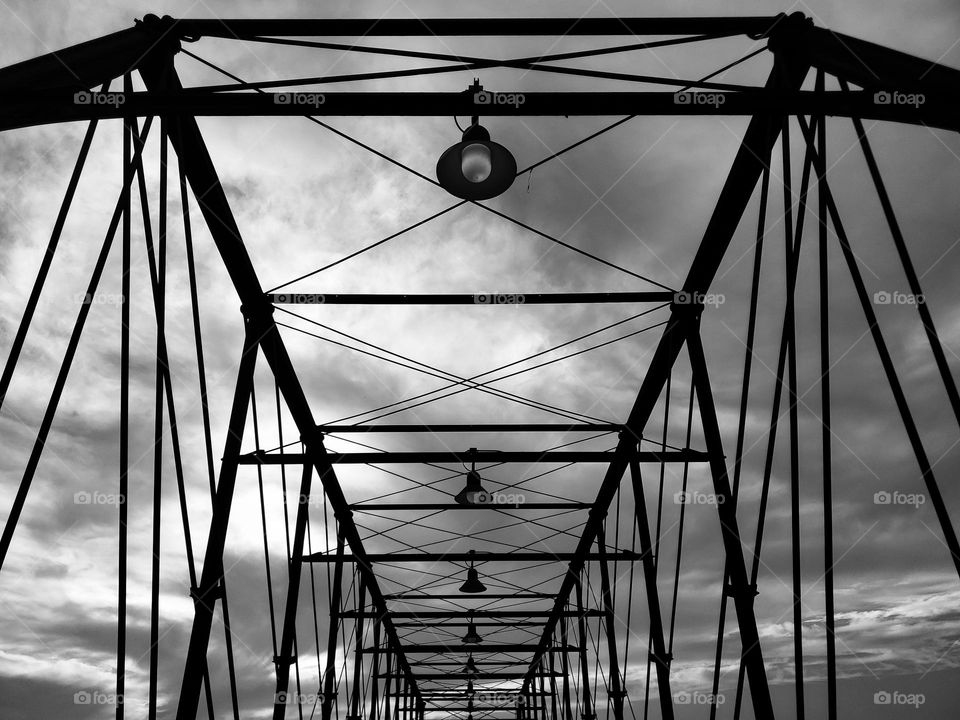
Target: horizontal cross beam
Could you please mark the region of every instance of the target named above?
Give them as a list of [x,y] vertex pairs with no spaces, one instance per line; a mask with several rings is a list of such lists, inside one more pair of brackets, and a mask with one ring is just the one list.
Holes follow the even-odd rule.
[[[418,673],[414,672],[414,676],[418,680],[476,680],[485,678],[503,680],[510,680],[523,679],[524,673],[485,673],[481,675],[477,675],[466,673]],[[547,673],[536,673],[531,676],[535,677],[561,677],[562,673],[557,672],[553,673],[545,672]],[[391,675],[379,675],[380,678],[390,679],[403,678],[403,676]]]
[[[958,113],[952,92],[936,91],[925,92],[922,103],[908,98],[890,102],[878,101],[874,91],[810,91],[778,92],[761,89],[726,92],[547,92],[525,93],[501,94],[509,101],[493,104],[475,104],[469,92],[364,92],[242,93],[191,91],[173,94],[138,92],[83,95],[84,101],[76,102],[72,94],[9,94],[0,96],[0,130],[52,123],[165,115],[294,117],[367,116],[395,117],[472,115],[529,117],[588,116],[753,116],[761,112],[789,115],[821,115],[891,121],[953,129],[958,126]],[[452,132],[450,144],[460,137]],[[440,144],[437,155],[445,148]]]
[[[447,645],[403,645],[404,654],[466,654],[485,655],[501,653],[514,653],[533,652],[538,648],[538,644],[511,644],[489,645],[483,643],[479,644]],[[578,646],[554,646],[548,649],[549,652],[560,653],[566,652],[570,653],[578,651]],[[366,654],[383,651],[383,648],[362,648],[359,652]],[[412,667],[416,663],[411,663]]]
[[462,621],[454,622],[449,622],[445,621],[439,622],[435,621],[430,623],[407,621],[398,621],[394,623],[395,627],[414,628],[419,628],[423,630],[430,631],[440,628],[473,627],[499,628],[534,627],[542,627],[544,623],[535,621],[505,620],[498,622],[494,621],[490,622],[466,622]]
[[263,35],[277,37],[355,37],[442,36],[469,37],[498,36],[596,36],[669,35],[765,35],[782,19],[782,15],[775,16],[618,18],[428,18],[424,19],[400,18],[348,18],[248,19],[150,19],[168,27],[176,37],[217,37],[233,39],[249,39]]
[[[506,659],[500,660],[474,660],[473,664],[477,666],[495,666],[518,665],[528,665],[527,661],[523,660]],[[464,667],[464,661],[421,661],[415,664],[418,667]]]
[[[459,594],[439,594],[435,595],[421,594],[389,594],[384,596],[384,600],[401,601],[405,601],[414,600],[418,601],[427,600],[468,600],[473,598],[468,594],[457,593]],[[546,593],[532,593],[500,594],[484,593],[475,597],[480,600],[505,599],[515,600],[520,599],[552,599],[556,596]]]
[[350,506],[352,510],[360,512],[367,511],[420,511],[443,510],[475,510],[479,509],[496,510],[507,509],[514,510],[524,509],[529,510],[588,510],[593,506],[589,503],[577,502],[521,502],[516,503],[500,504],[496,503],[463,505],[456,503],[409,503],[405,504],[397,503],[363,503]]
[[[435,700],[446,698],[449,699],[455,699],[467,696],[466,691],[461,689],[453,689],[433,688],[425,691],[421,694],[423,698],[431,698]],[[520,699],[519,689],[515,686],[494,686],[484,685],[477,689],[477,692],[500,692],[506,695],[512,695]],[[549,697],[553,694],[545,691],[531,691],[524,694],[525,697]]]
[[575,558],[579,560],[637,561],[641,559],[641,555],[631,551],[619,551],[602,554],[596,553],[581,554],[566,552],[557,553],[539,552],[466,553],[372,553],[361,556],[354,554],[347,554],[339,558],[334,554],[319,553],[303,556],[302,561],[307,562],[334,563],[339,561],[348,562],[379,563],[454,562],[489,562],[494,561],[517,562],[542,562],[546,561],[567,562]]
[[496,292],[458,293],[406,294],[392,293],[270,293],[265,296],[268,301],[276,305],[457,305],[502,306],[553,304],[664,303],[674,302],[677,294],[669,291],[637,291],[631,292],[533,293],[512,293]]
[[[516,713],[516,703],[512,704],[497,706],[480,706],[476,705],[472,706],[472,711],[477,712],[491,713],[498,712],[505,712]],[[469,709],[465,703],[457,705],[432,706],[427,709],[430,711],[440,711],[467,712]],[[541,710],[545,706],[524,704],[523,706],[525,710]]]
[[344,425],[318,425],[318,431],[327,434],[362,433],[378,432],[389,433],[428,433],[433,434],[446,433],[505,432],[618,432],[624,428],[619,424],[583,423],[572,424],[556,423],[492,423],[490,424],[416,424]]
[[[503,463],[596,463],[609,464],[613,458],[613,453],[593,451],[481,451],[472,452],[429,451],[425,452],[381,452],[327,453],[327,457],[332,464],[424,464],[484,462]],[[706,452],[691,450],[665,451],[647,451],[638,453],[640,462],[648,463],[671,462],[707,462],[709,458]],[[270,454],[259,452],[239,456],[240,465],[303,465],[308,456],[298,453]]]
[[[390,612],[390,616],[395,619],[426,619],[471,617],[480,618],[532,618],[539,617],[543,618],[552,616],[551,611],[521,611],[480,610],[472,611],[456,610],[453,611]],[[603,610],[589,609],[579,613],[575,611],[565,611],[559,614],[563,617],[600,617],[604,616]],[[339,614],[339,618],[377,618],[380,614],[369,612],[347,611]],[[485,598],[484,594],[477,594],[478,597]]]
[[[498,712],[505,712],[516,713],[516,703],[511,705],[493,706],[472,706],[473,711],[489,713]],[[431,706],[428,711],[454,711],[467,712],[468,708],[465,703],[457,705]],[[524,704],[523,706],[525,710],[539,710],[545,706]]]

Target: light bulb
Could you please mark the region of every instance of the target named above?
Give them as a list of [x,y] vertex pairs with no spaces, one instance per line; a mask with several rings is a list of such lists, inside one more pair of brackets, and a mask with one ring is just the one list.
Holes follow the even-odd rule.
[[492,166],[490,149],[484,143],[472,143],[463,148],[461,155],[461,170],[465,179],[473,183],[479,183],[485,181],[491,174]]

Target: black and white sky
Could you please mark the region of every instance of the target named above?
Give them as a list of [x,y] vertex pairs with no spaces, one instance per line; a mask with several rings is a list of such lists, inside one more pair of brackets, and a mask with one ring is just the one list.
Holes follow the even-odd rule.
[[[634,273],[601,264],[469,203],[286,290],[305,293],[629,291],[681,286],[747,123],[746,117],[637,117],[521,177],[489,207]],[[960,585],[834,235],[829,250],[834,536],[840,715],[846,718],[948,718],[960,700]],[[101,699],[113,692],[116,656],[117,515],[120,349],[120,244],[111,254],[0,581],[0,718],[112,718],[110,703],[77,703],[77,693]],[[344,133],[431,178],[440,152],[461,137],[453,118],[328,118],[328,129],[299,118],[201,118],[199,122],[263,287],[278,287],[449,207],[455,198],[332,131]],[[357,351],[365,347],[330,328],[463,377],[477,376],[639,313],[627,306],[359,307],[318,305],[276,315],[317,422],[371,420],[370,410],[442,387],[446,382]],[[146,13],[184,17],[582,17],[803,13],[824,27],[960,68],[960,5],[948,0],[770,2],[425,2],[394,0],[359,2],[70,2],[0,1],[0,67],[131,26]],[[19,365],[0,413],[0,517],[12,504],[121,184],[121,122],[101,122]],[[944,130],[867,121],[867,129],[951,367],[960,373],[960,203],[960,137]],[[0,356],[7,357],[86,126],[71,122],[0,133]],[[131,472],[126,716],[147,716],[156,326],[142,229],[134,216],[131,310]],[[817,240],[810,217],[800,258],[797,311],[804,650],[808,717],[825,713],[824,583]],[[667,319],[663,308],[541,357],[550,360],[596,344],[604,346],[496,383],[503,390],[612,423],[626,419],[659,337],[660,327],[604,344]],[[258,475],[242,469],[225,553],[243,717],[269,717],[273,677]],[[167,330],[195,556],[201,560],[211,509],[175,157],[171,157]],[[779,145],[774,152],[739,511],[748,546],[756,529],[784,303],[784,218]],[[875,309],[955,525],[960,512],[960,432],[914,305],[877,303]],[[673,668],[675,693],[710,692],[722,558],[715,508],[687,504]],[[758,208],[755,194],[720,268],[701,326],[728,459],[735,445]],[[783,424],[777,438],[756,608],[778,717],[794,717],[789,460]],[[829,178],[870,295],[909,291],[850,121],[831,119],[827,124]],[[191,197],[214,456],[221,455],[242,340],[239,300]],[[164,439],[159,717],[173,717],[192,613],[169,434]],[[424,61],[205,39],[186,49],[249,81],[412,67]],[[398,525],[375,516],[362,519],[369,550],[504,548],[500,543],[569,551],[575,537],[547,537],[541,524],[517,524],[466,544],[422,524]],[[702,77],[761,46],[744,37],[583,61],[582,67],[683,78]],[[526,167],[615,121],[618,118],[489,118],[487,128]],[[556,415],[484,393],[465,392],[385,417],[388,422],[554,422]],[[396,47],[495,57],[575,50],[614,40],[536,37],[501,39],[425,38],[394,41]],[[497,468],[485,475],[494,485],[521,482],[531,501],[551,493],[590,502],[602,478],[602,467],[585,465],[532,481],[536,466]],[[576,439],[558,432],[545,436],[377,437],[368,442],[385,449],[543,449]],[[478,74],[488,89],[520,91],[625,89],[608,81],[498,69]],[[338,473],[352,503],[412,488],[410,480],[358,465]],[[345,90],[462,91],[475,74],[453,73],[338,86]],[[277,470],[263,474],[273,579],[284,576],[284,528]],[[642,712],[647,624],[643,618],[621,631],[632,638],[626,673],[634,711]],[[262,362],[257,377],[260,447],[279,446],[273,381]],[[673,377],[669,440],[683,445],[690,370],[682,359]],[[664,478],[663,558],[677,552],[680,473]],[[728,617],[720,717],[731,717],[736,681],[736,629]],[[427,565],[383,572],[387,592],[423,582],[451,568]],[[717,78],[724,82],[761,84],[772,66],[766,51]],[[229,81],[183,53],[176,62],[185,86]],[[396,497],[437,503],[460,489],[455,478]],[[159,149],[153,133],[145,157],[152,210],[158,206]],[[513,569],[502,582],[551,587],[549,573]],[[643,594],[639,576],[617,568],[619,597]],[[478,532],[493,521],[463,515],[443,527]],[[315,551],[329,538],[320,503],[311,526]],[[426,483],[446,477],[437,468],[392,468]],[[576,533],[580,520],[533,513],[546,525]],[[883,692],[920,696],[917,705],[876,704]],[[710,492],[709,475],[697,467],[688,476],[691,490]],[[800,134],[793,125],[793,179],[799,185]],[[678,718],[707,717],[705,706],[681,705]],[[216,697],[219,717],[229,715],[223,675]],[[615,444],[609,435],[581,446],[603,451]],[[661,437],[662,400],[648,436]],[[316,664],[304,671],[304,688],[316,683]],[[878,492],[917,502],[878,503]],[[330,450],[363,449],[331,437]],[[224,656],[218,626],[210,657]],[[657,473],[649,473],[647,499],[656,497]],[[672,591],[672,573],[664,573],[660,592]],[[284,441],[297,437],[284,413]],[[300,654],[314,653],[311,628]],[[249,424],[243,450],[256,448]],[[703,442],[695,422],[692,445]]]

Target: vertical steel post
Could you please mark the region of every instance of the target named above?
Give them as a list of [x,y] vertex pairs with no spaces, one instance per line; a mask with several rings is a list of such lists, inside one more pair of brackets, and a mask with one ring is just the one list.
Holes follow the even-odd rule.
[[575,588],[577,607],[578,635],[578,653],[582,690],[582,720],[595,720],[590,692],[589,668],[587,658],[587,632],[583,601],[583,576],[576,578]]
[[657,581],[656,559],[653,554],[653,548],[639,462],[634,456],[630,461],[630,470],[637,523],[638,538],[641,550],[641,561],[644,577],[650,626],[651,657],[656,669],[658,691],[662,717],[666,720],[672,720],[674,716],[673,700],[669,676],[671,659],[667,652],[665,644],[662,616]]
[[380,644],[381,640],[380,635],[380,619],[376,618],[373,624],[373,645],[374,649],[372,657],[370,677],[371,677],[371,692],[372,694],[369,720],[377,720],[377,714],[379,698],[379,664]]
[[[562,670],[563,716],[564,720],[573,720],[573,716],[571,704],[570,686],[571,682],[570,674],[568,646],[568,620],[566,616],[562,616],[560,620],[561,647],[563,650],[561,657]],[[568,609],[569,605],[565,607]]]
[[176,720],[193,720],[196,715],[216,599],[220,596],[220,582],[223,575],[223,555],[229,518],[237,476],[238,462],[253,382],[259,335],[257,323],[246,317],[245,336],[221,467],[199,587],[192,590],[195,612],[194,621],[189,643]]
[[313,468],[311,463],[304,463],[295,527],[294,538],[288,568],[288,586],[279,654],[275,659],[276,675],[276,688],[274,712],[274,720],[283,720],[285,709],[279,698],[286,694],[289,682],[290,666],[298,660],[294,656],[296,644],[296,619],[302,568],[303,547],[305,539],[311,491]]
[[[133,175],[133,166],[131,160],[131,143],[133,128],[133,119],[128,117],[123,121],[123,143],[122,240],[121,295],[123,302],[121,309],[120,392],[120,445],[119,449],[120,467],[118,517],[118,630],[116,684],[116,719],[123,720],[124,714],[126,637],[127,543],[129,452],[129,429],[130,307],[131,207],[131,186]],[[124,77],[124,92],[132,90],[131,78],[128,72]]]
[[554,653],[549,652],[547,653],[550,676],[551,693],[550,697],[551,703],[551,720],[558,720],[557,686]]
[[390,712],[391,708],[390,697],[391,699],[390,682],[390,676],[392,672],[393,664],[393,654],[388,644],[386,652],[385,666],[384,699],[384,705],[382,714],[383,720],[391,720]]
[[[740,534],[723,452],[723,446],[706,363],[698,331],[695,326],[687,335],[687,344],[691,367],[693,384],[696,391],[707,449],[730,580],[729,591],[734,600],[742,645],[742,656],[750,686],[755,715],[764,718],[775,718],[766,674],[754,609],[755,586],[750,584],[743,557]],[[690,305],[691,311],[697,314],[687,320],[695,324],[702,308]]]
[[[827,720],[837,720],[836,657],[834,591],[834,561],[832,489],[832,452],[829,317],[828,215],[826,206],[825,177],[817,168],[818,194],[818,231],[820,346],[822,471],[824,532],[824,581],[827,672]],[[822,115],[817,118],[817,150],[821,158],[826,158],[826,118]],[[854,124],[872,172],[874,167],[862,123],[856,118]],[[817,73],[815,89],[823,91],[825,78],[822,70]],[[889,206],[885,193],[879,192],[885,211]],[[931,321],[927,331],[937,337]],[[841,86],[846,90],[846,85],[841,79]],[[894,233],[895,239],[899,233],[898,227]],[[947,390],[950,396],[952,381]]]
[[623,700],[615,631],[615,620],[608,567],[606,559],[605,524],[598,530],[597,539],[598,552],[601,556],[598,562],[600,570],[602,601],[604,605],[604,617],[608,648],[609,659],[608,663],[608,680],[609,684],[608,697],[612,701],[615,720],[623,720]]
[[326,664],[323,680],[323,691],[322,720],[330,720],[336,697],[336,660],[337,640],[342,599],[342,579],[345,538],[338,524],[337,531],[337,543],[332,586]]
[[364,632],[364,610],[366,602],[366,583],[364,574],[357,571],[356,575],[359,581],[357,611],[354,629],[355,633],[354,644],[355,657],[350,710],[348,720],[361,720],[360,694],[362,685],[363,658],[362,647]]

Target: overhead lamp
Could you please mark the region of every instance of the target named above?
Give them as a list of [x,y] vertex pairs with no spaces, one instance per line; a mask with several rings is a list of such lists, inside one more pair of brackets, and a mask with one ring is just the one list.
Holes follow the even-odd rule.
[[464,667],[463,672],[470,675],[477,675],[479,672],[477,667],[474,661],[471,652],[468,656],[468,659]]
[[[466,693],[470,698],[468,702],[472,705],[472,697],[474,694],[473,680],[468,680]],[[473,708],[468,705],[468,710]]]
[[482,637],[478,634],[471,616],[466,634],[462,639],[463,643],[468,644],[478,644],[482,642]]
[[[480,200],[492,198],[503,193],[512,185],[517,173],[516,160],[507,148],[491,140],[489,132],[479,123],[479,116],[473,116],[469,127],[463,132],[461,141],[451,146],[441,155],[436,167],[436,174],[441,186],[455,196],[468,200]],[[483,99],[491,94],[486,92],[476,79],[467,92],[474,92],[474,102],[483,104]]]
[[[467,579],[458,590],[463,593],[480,593],[485,592],[487,588],[480,581],[478,572],[475,568],[473,559],[471,559],[467,574]],[[474,555],[474,550],[471,550],[467,553],[472,556]]]
[[[462,505],[472,505],[483,504],[489,495],[481,485],[481,478],[475,467],[475,459],[471,463],[471,468],[466,474],[466,486],[454,498],[456,502]],[[476,453],[476,448],[472,448],[468,451],[468,455],[472,455]]]

